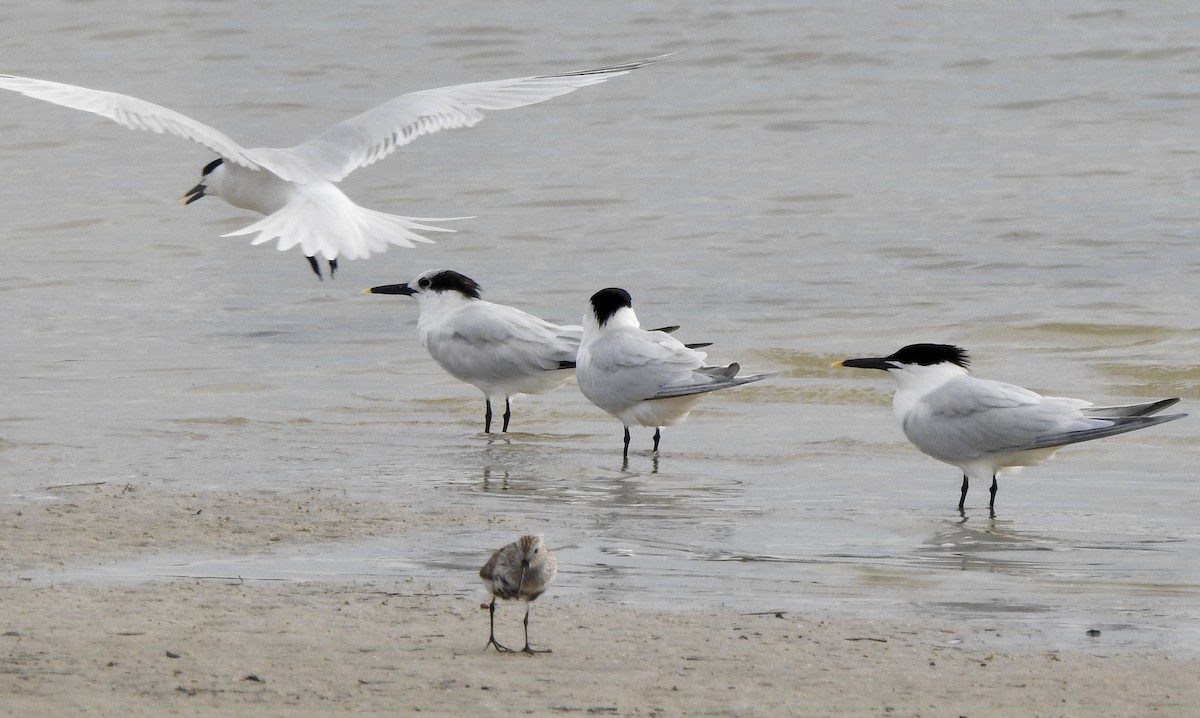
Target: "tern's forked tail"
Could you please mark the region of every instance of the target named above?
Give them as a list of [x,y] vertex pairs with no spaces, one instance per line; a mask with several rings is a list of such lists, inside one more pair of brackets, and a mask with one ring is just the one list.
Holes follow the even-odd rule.
[[305,255],[311,257],[319,255],[328,260],[344,257],[351,260],[366,258],[373,252],[383,252],[391,245],[412,248],[417,243],[431,243],[435,241],[416,232],[453,232],[457,230],[431,225],[426,223],[462,220],[470,217],[422,218],[398,216],[362,207],[356,204],[331,184],[326,188],[312,188],[294,197],[279,210],[244,228],[222,235],[227,237],[257,234],[251,244],[258,245],[278,240],[277,249],[283,251],[299,246]]

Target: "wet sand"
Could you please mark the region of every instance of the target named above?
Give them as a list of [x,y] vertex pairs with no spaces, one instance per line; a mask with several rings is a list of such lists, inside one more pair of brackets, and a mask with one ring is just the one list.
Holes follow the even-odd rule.
[[[419,514],[404,506],[350,501],[326,491],[274,497],[231,494],[177,494],[132,486],[101,485],[57,490],[56,502],[0,506],[3,616],[0,623],[0,712],[6,715],[125,714],[325,716],[330,714],[531,715],[1080,716],[1189,716],[1200,703],[1200,661],[1192,656],[999,648],[990,633],[948,626],[886,623],[828,611],[822,615],[686,610],[660,612],[598,602],[556,599],[554,587],[533,606],[530,640],[551,654],[506,656],[487,649],[486,596],[472,570],[453,586],[406,580],[341,583],[243,580],[232,576],[119,585],[30,581],[21,573],[172,550],[254,553],[284,543],[349,540],[382,532],[405,533],[435,524],[489,521],[489,516]],[[500,641],[520,642],[522,606],[504,602],[496,615]]]

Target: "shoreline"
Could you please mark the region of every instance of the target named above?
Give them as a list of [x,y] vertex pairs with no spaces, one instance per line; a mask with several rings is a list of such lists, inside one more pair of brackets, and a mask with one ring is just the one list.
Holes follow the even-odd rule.
[[[546,593],[531,609],[530,642],[553,653],[531,656],[488,651],[485,593],[473,574],[451,584],[409,579],[336,582],[182,578],[118,585],[20,578],[20,573],[187,548],[245,554],[278,545],[343,540],[488,519],[464,514],[420,514],[407,506],[355,501],[317,490],[282,496],[182,493],[124,485],[63,488],[58,501],[0,505],[3,535],[0,636],[0,713],[11,716],[76,712],[94,715],[140,714],[325,716],[331,713],[453,715],[593,715],[1064,716],[1191,715],[1200,703],[1200,657],[1127,651],[1008,648],[993,634],[956,622],[879,620],[844,614],[690,609],[663,611]],[[500,642],[521,645],[522,604],[499,602],[496,619]]]
[[[65,714],[113,715],[125,712],[210,716],[262,713],[284,716],[351,714],[493,715],[519,713],[539,715],[923,715],[1188,716],[1200,702],[1200,661],[1166,656],[1098,656],[1069,651],[1010,651],[953,644],[959,636],[945,628],[766,613],[751,615],[722,611],[654,612],[595,602],[557,601],[550,594],[534,604],[530,625],[532,645],[554,652],[532,656],[486,650],[487,613],[476,600],[414,580],[391,584],[255,583],[179,580],[128,587],[69,584],[40,586],[0,583],[6,613],[0,637],[0,688],[6,715]],[[500,641],[520,645],[523,605],[503,602],[496,613]]]

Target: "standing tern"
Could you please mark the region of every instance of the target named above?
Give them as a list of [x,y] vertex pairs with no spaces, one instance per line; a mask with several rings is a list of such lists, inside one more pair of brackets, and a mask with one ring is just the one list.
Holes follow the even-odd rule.
[[479,574],[492,596],[489,606],[491,631],[489,641],[484,650],[493,645],[501,653],[512,653],[519,652],[498,643],[495,637],[494,620],[497,599],[526,601],[526,610],[524,619],[525,645],[520,651],[528,654],[553,652],[549,649],[532,649],[529,644],[528,633],[529,612],[532,603],[549,588],[557,573],[557,560],[538,535],[524,535],[516,541],[497,550],[480,570]]
[[594,294],[584,318],[583,333],[577,361],[577,378],[583,394],[594,404],[620,420],[624,426],[624,458],[628,458],[630,439],[629,427],[635,424],[655,428],[653,450],[658,450],[662,427],[681,423],[706,393],[762,380],[767,374],[738,376],[740,365],[710,366],[703,363],[707,355],[680,342],[665,332],[641,330],[629,292],[619,288],[606,288]]
[[584,87],[601,83],[661,59],[666,55],[589,70],[449,86],[405,94],[328,128],[306,142],[290,148],[244,148],[220,131],[176,111],[127,95],[0,73],[0,87],[37,99],[103,116],[129,128],[169,133],[201,144],[220,155],[203,168],[200,182],[183,196],[185,205],[212,194],[234,206],[267,215],[261,220],[224,236],[257,235],[251,244],[258,245],[276,240],[279,251],[299,246],[319,278],[318,254],[329,262],[331,278],[341,255],[356,260],[387,249],[389,244],[414,248],[414,242],[433,242],[415,231],[454,232],[427,223],[466,218],[419,218],[398,216],[360,207],[335,185],[354,170],[372,164],[419,137],[445,129],[473,126],[485,117],[482,111],[509,109],[539,103]]
[[892,408],[907,438],[921,451],[963,471],[959,510],[963,509],[970,479],[991,480],[989,508],[994,512],[998,473],[1007,468],[1038,465],[1066,445],[1128,432],[1179,419],[1187,414],[1150,416],[1180,401],[1176,398],[1128,406],[1096,407],[1090,402],[1072,398],[1043,396],[1019,386],[970,376],[967,351],[953,345],[923,343],[906,346],[887,357],[848,359],[834,365],[887,371],[897,384]]
[[410,283],[377,286],[364,291],[368,293],[412,296],[417,300],[419,312],[417,328],[420,341],[436,362],[449,374],[480,389],[486,400],[485,433],[491,433],[493,397],[504,397],[503,432],[507,432],[511,416],[510,397],[517,394],[548,392],[568,380],[574,372],[582,328],[577,325],[559,326],[510,306],[488,302],[480,298],[481,288],[473,279],[451,270],[431,270],[423,273]]

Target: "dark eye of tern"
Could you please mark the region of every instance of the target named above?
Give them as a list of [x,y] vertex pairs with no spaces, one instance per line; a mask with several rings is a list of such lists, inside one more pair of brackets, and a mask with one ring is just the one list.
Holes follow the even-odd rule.
[[422,288],[428,288],[431,283],[429,278],[423,278],[418,281],[418,285]]

